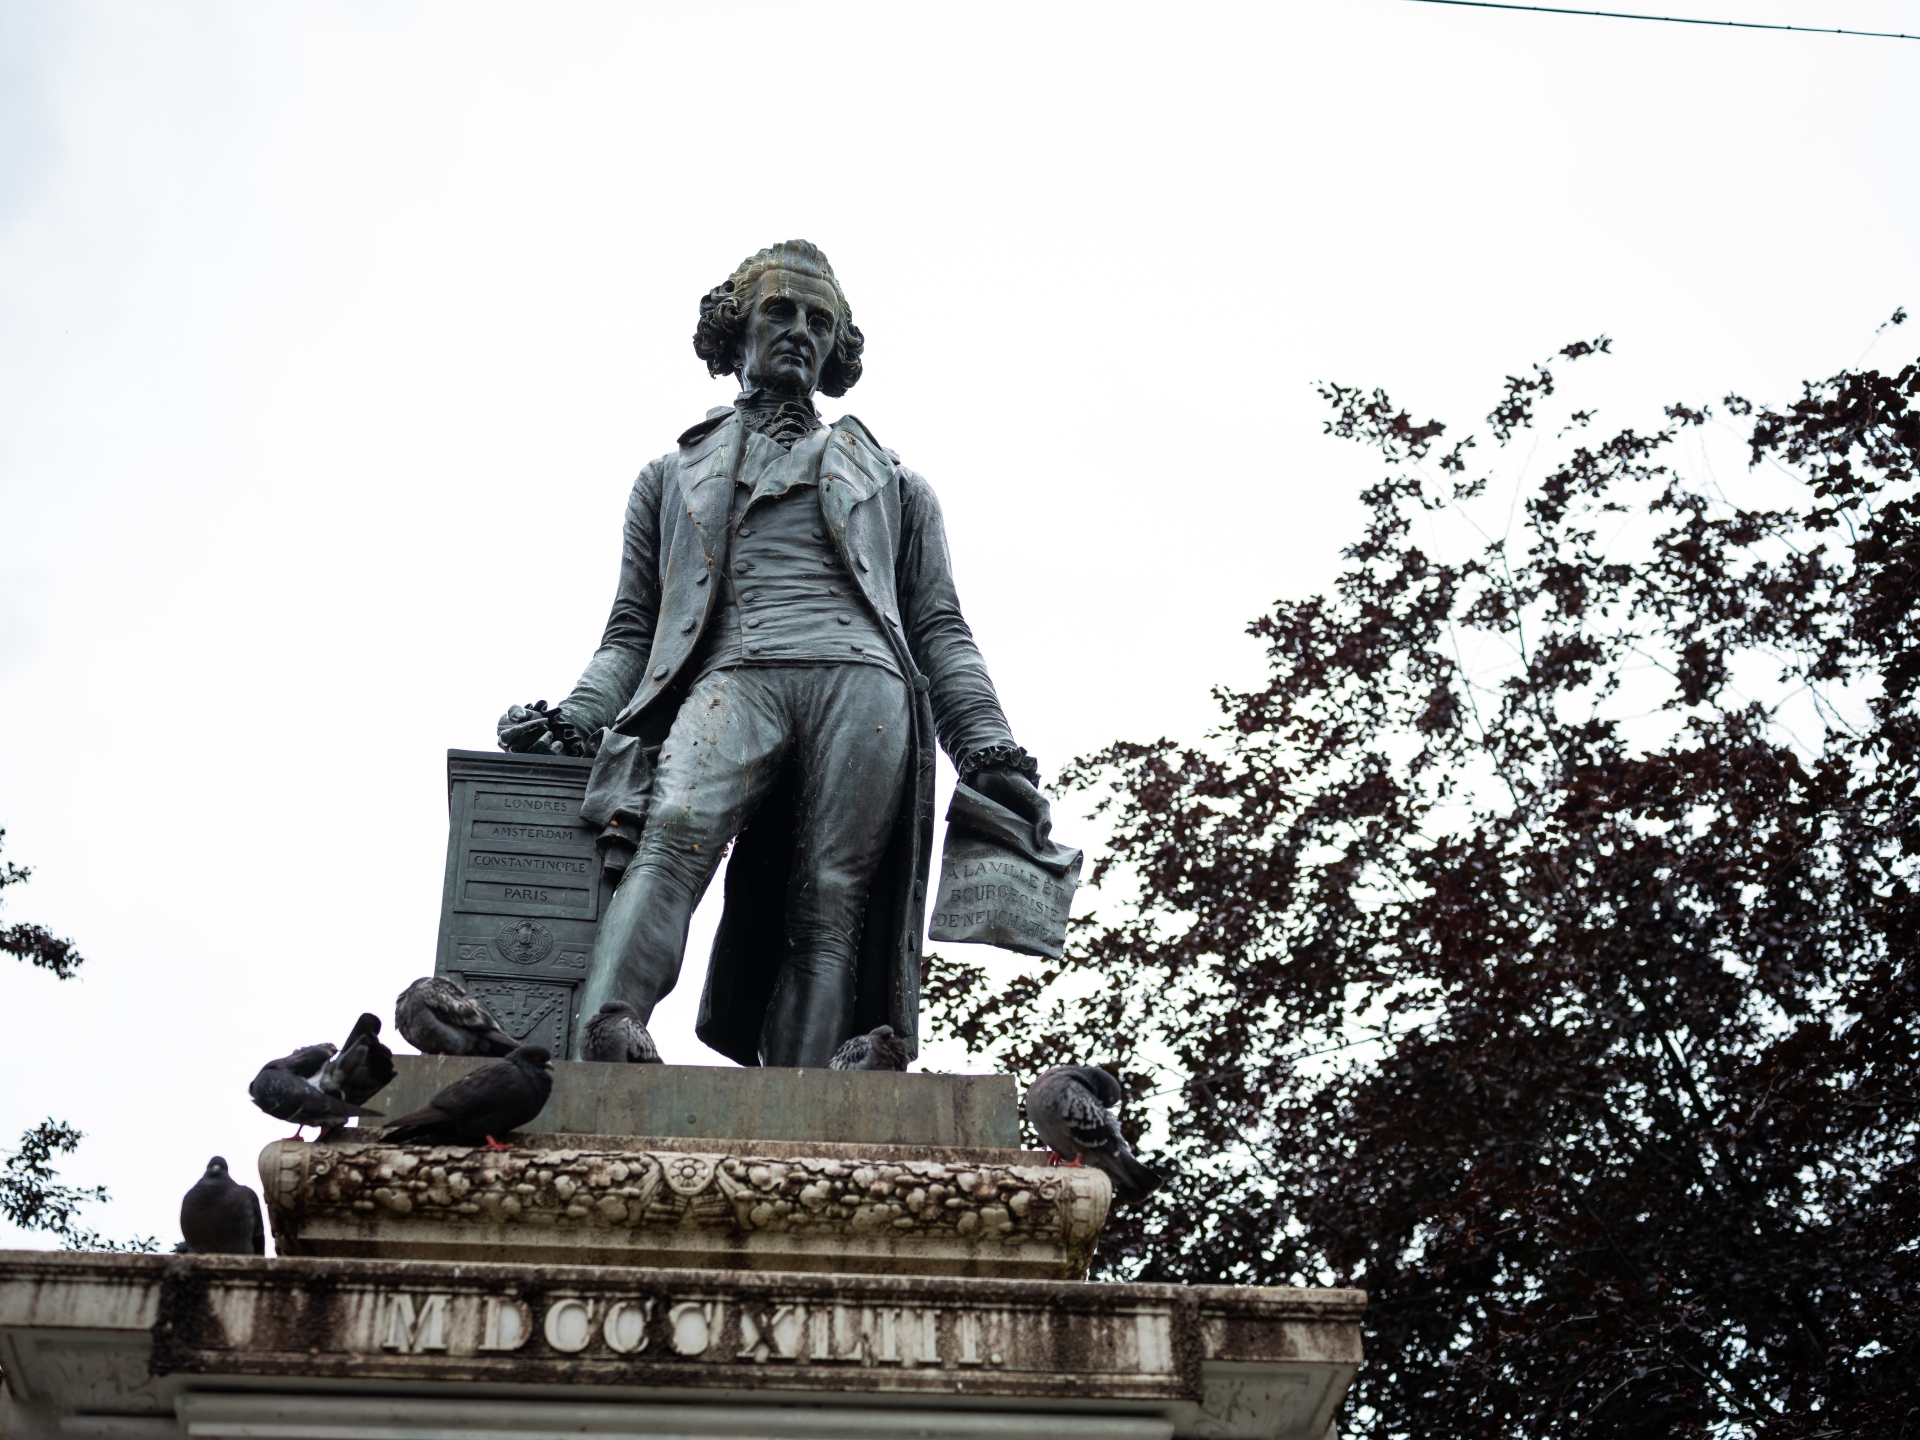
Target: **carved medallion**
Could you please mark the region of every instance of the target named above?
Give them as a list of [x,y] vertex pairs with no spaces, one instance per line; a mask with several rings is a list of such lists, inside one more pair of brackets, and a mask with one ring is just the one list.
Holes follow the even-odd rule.
[[495,937],[494,945],[504,958],[518,964],[534,964],[545,958],[554,945],[554,936],[550,928],[536,920],[521,918],[504,921]]
[[663,1160],[666,1183],[671,1190],[683,1196],[696,1196],[706,1189],[714,1177],[715,1163],[712,1157],[689,1154],[679,1154]]

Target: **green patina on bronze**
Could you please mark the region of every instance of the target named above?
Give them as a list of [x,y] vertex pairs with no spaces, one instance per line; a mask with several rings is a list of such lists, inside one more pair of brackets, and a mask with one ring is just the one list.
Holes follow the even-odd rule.
[[930,486],[850,415],[823,429],[812,396],[842,394],[860,379],[864,341],[826,256],[797,239],[756,253],[702,299],[694,347],[713,375],[736,374],[742,395],[680,435],[678,448],[642,469],[629,502],[619,586],[599,650],[560,707],[512,707],[499,723],[502,749],[595,757],[581,810],[618,885],[602,910],[576,1015],[622,1000],[646,1016],[677,981],[691,913],[727,853],[726,904],[708,969],[696,1032],[708,1046],[745,1065],[822,1066],[847,1037],[889,1023],[917,1054],[922,955],[932,842],[936,745],[979,792],[1032,828],[1032,845],[1045,846],[1051,821],[1033,761],[1015,742],[955,592],[939,504]]

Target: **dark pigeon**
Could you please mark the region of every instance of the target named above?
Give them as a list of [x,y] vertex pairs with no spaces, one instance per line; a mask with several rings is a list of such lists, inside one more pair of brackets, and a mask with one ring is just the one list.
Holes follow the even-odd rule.
[[363,1013],[356,1022],[340,1051],[323,1065],[315,1083],[326,1093],[353,1105],[363,1105],[389,1083],[395,1074],[392,1052],[379,1038],[383,1022],[373,1013]]
[[890,1025],[884,1024],[867,1034],[853,1037],[844,1043],[829,1060],[828,1068],[835,1070],[906,1071],[909,1060],[907,1048]]
[[1139,1201],[1158,1188],[1162,1179],[1134,1157],[1110,1108],[1122,1100],[1120,1083],[1107,1071],[1091,1066],[1067,1066],[1050,1069],[1036,1080],[1025,1096],[1025,1112],[1048,1147],[1071,1164],[1088,1163],[1110,1176],[1116,1201]]
[[661,1057],[635,1006],[623,1001],[609,1001],[585,1024],[581,1052],[583,1060],[616,1063],[661,1064]]
[[484,1144],[487,1149],[512,1148],[497,1139],[534,1119],[546,1105],[553,1083],[550,1052],[540,1045],[521,1045],[504,1058],[479,1066],[438,1093],[428,1106],[396,1119],[381,1138],[392,1143],[420,1140],[436,1143]]
[[397,997],[395,1019],[400,1035],[423,1054],[505,1056],[517,1045],[485,1007],[466,993],[458,983],[441,975],[418,979]]
[[208,1163],[204,1174],[184,1196],[180,1212],[180,1226],[184,1240],[175,1253],[253,1255],[265,1255],[265,1228],[259,1199],[252,1189],[231,1180],[225,1158],[215,1155]]
[[300,1138],[300,1129],[309,1126],[338,1126],[347,1118],[363,1114],[381,1116],[383,1112],[351,1104],[324,1092],[314,1079],[337,1050],[331,1043],[306,1046],[261,1068],[249,1089],[255,1104],[267,1114],[296,1124],[295,1138]]

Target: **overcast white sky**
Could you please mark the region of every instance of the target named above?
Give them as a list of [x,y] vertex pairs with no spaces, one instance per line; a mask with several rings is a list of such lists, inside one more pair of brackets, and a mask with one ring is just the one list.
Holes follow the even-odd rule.
[[[431,966],[446,842],[444,750],[486,746],[506,702],[563,695],[596,642],[615,578],[620,516],[634,472],[733,388],[707,378],[689,345],[698,296],[755,248],[800,235],[827,249],[869,341],[866,379],[843,402],[931,479],[944,501],[962,596],[1019,737],[1049,768],[1114,738],[1195,737],[1213,716],[1208,687],[1259,673],[1241,626],[1270,602],[1324,585],[1354,527],[1365,457],[1320,437],[1315,378],[1384,385],[1414,409],[1476,424],[1503,375],[1579,336],[1617,339],[1594,384],[1605,422],[1647,421],[1668,398],[1790,398],[1800,380],[1855,362],[1896,304],[1920,305],[1920,43],[1731,31],[1364,0],[1316,4],[1127,5],[61,4],[0,0],[0,812],[8,858],[37,869],[4,912],[70,934],[88,958],[83,980],[0,967],[0,1148],[47,1114],[88,1132],[67,1176],[114,1189],[93,1225],[175,1239],[178,1197],[216,1150],[243,1176],[282,1126],[251,1109],[244,1087],[262,1060],[344,1030]],[[1920,32],[1917,0],[1669,0],[1682,13]],[[690,1034],[710,915],[657,1029],[670,1059],[718,1064]],[[1911,358],[1912,329],[1881,338],[1875,360]]]

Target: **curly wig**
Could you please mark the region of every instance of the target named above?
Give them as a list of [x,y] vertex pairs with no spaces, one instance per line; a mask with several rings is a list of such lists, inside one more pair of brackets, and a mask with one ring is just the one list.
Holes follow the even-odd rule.
[[836,299],[835,345],[822,372],[819,390],[830,398],[842,395],[861,378],[864,337],[853,323],[846,298],[824,253],[805,240],[792,240],[761,251],[741,263],[727,280],[707,293],[700,301],[699,318],[692,344],[713,377],[737,373],[735,343],[744,324],[742,303],[750,303],[762,275],[771,268],[789,269],[823,279],[832,289]]

